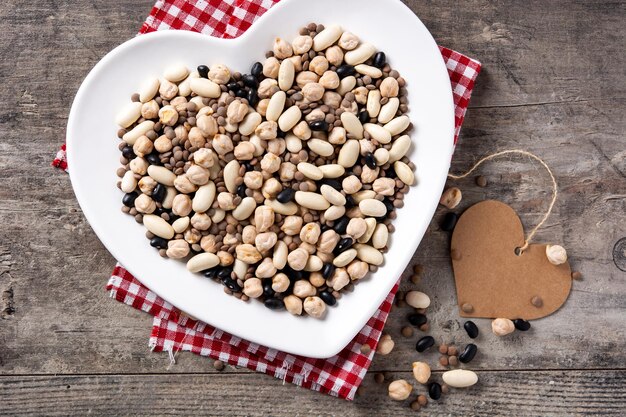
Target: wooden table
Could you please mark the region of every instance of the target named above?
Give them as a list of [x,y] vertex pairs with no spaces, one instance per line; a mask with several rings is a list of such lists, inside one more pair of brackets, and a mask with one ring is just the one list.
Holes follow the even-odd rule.
[[[352,403],[302,389],[244,369],[213,370],[212,361],[189,354],[181,354],[172,369],[166,354],[151,353],[147,345],[151,316],[110,300],[103,288],[114,262],[86,222],[73,195],[67,175],[50,167],[51,157],[63,141],[69,107],[78,86],[91,67],[109,50],[135,34],[154,0],[91,0],[30,2],[6,0],[0,6],[0,80],[0,170],[0,215],[3,231],[0,235],[0,415],[136,414],[141,415],[189,414],[240,415],[412,415],[407,402],[397,403],[388,399],[386,386],[374,383],[374,373],[385,371],[390,377],[411,379],[411,363],[420,357],[413,348],[418,335],[406,339],[399,334],[407,308],[395,308],[386,329],[397,342],[391,355],[376,357],[364,383],[364,393]],[[481,383],[469,390],[457,390],[426,409],[433,415],[622,415],[626,414],[626,273],[615,267],[613,245],[626,235],[626,82],[625,35],[626,3],[591,1],[407,1],[410,5],[440,43],[477,58],[484,63],[453,163],[453,171],[466,170],[478,157],[503,148],[522,148],[540,155],[552,167],[559,183],[560,196],[553,213],[536,240],[562,243],[569,251],[573,269],[583,272],[584,280],[575,282],[569,301],[556,315],[534,322],[532,331],[499,340],[489,332],[489,320],[477,320],[481,330],[480,353],[471,366],[479,373]],[[549,180],[538,166],[523,158],[486,165],[481,172],[489,178],[489,188],[477,188],[471,179],[458,182],[465,196],[460,209],[490,197],[510,203],[520,214],[526,227],[536,224],[549,199]],[[429,315],[437,341],[463,343],[448,253],[449,236],[437,227],[440,211],[411,262],[425,265],[424,279],[418,287],[434,299]],[[440,374],[436,351],[425,356]],[[405,279],[402,290],[415,287]]]

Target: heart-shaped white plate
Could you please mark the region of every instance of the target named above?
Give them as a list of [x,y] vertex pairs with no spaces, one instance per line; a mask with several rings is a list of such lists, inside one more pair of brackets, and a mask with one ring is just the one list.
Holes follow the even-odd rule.
[[[237,39],[225,40],[185,31],[162,31],[140,36],[126,42],[107,54],[86,77],[73,102],[67,128],[68,160],[72,184],[81,207],[93,229],[112,255],[146,286],[186,313],[232,334],[275,349],[310,357],[323,358],[335,355],[360,331],[390,291],[415,251],[433,215],[446,178],[453,149],[454,116],[450,81],[440,51],[426,28],[410,9],[397,0],[315,0],[283,0],[268,11],[243,35]],[[389,61],[407,81],[412,121],[415,127],[411,136],[414,143],[409,156],[416,165],[418,184],[411,189],[394,223],[396,230],[392,237],[384,265],[357,285],[354,292],[346,294],[321,320],[268,310],[259,302],[243,302],[223,293],[222,287],[198,274],[188,273],[183,262],[162,259],[146,240],[144,227],[120,211],[122,194],[115,186],[120,154],[114,119],[116,113],[147,76],[160,76],[167,65],[179,62],[193,68],[201,64],[224,63],[232,69],[247,72],[253,62],[263,60],[265,51],[270,50],[275,36],[293,40],[299,28],[311,21],[326,24],[338,24],[386,53]]]

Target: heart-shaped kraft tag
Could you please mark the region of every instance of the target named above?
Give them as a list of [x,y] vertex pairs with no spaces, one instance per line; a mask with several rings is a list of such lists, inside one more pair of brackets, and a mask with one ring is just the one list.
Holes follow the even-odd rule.
[[516,248],[522,247],[525,243],[523,226],[516,212],[508,205],[498,201],[488,200],[473,205],[462,214],[453,232],[451,246],[452,262],[456,285],[458,302],[461,317],[505,318],[514,319],[521,318],[528,320],[544,317],[556,311],[567,299],[571,286],[571,271],[568,262],[557,266],[550,263],[546,255],[546,244],[532,244],[520,255],[516,255]]

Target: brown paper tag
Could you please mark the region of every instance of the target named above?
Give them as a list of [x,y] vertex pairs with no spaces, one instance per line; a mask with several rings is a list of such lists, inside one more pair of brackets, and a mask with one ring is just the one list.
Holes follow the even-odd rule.
[[[553,265],[548,261],[543,244],[530,245],[521,255],[516,255],[515,250],[524,245],[524,231],[519,217],[511,207],[499,201],[488,200],[475,204],[464,212],[458,221],[452,236],[451,249],[453,267],[457,291],[457,298],[461,317],[506,318],[512,319],[521,318],[528,320],[544,317],[554,312],[567,300],[571,287],[571,271],[568,263],[557,266]],[[473,307],[471,313],[460,308],[465,304]],[[542,302],[531,303],[533,297],[538,297]]]

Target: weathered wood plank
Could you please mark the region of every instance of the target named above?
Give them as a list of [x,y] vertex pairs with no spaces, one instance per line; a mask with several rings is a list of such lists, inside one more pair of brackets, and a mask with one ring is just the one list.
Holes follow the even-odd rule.
[[[415,383],[416,389],[408,401],[395,402],[387,397],[387,384],[376,384],[371,375],[367,379],[365,392],[352,403],[296,387],[262,375],[238,375],[232,374],[210,375],[125,375],[33,377],[27,376],[0,376],[0,415],[15,416],[40,415],[150,415],[206,415],[289,416],[314,415],[321,416],[410,415],[416,414],[407,406],[419,394],[425,394],[425,387],[419,386],[407,372],[394,374],[394,378],[404,378]],[[626,373],[621,371],[542,371],[538,372],[483,372],[479,373],[480,385],[464,390],[454,390],[437,402],[431,401],[423,411],[435,416],[452,415],[500,416],[505,415],[549,416],[592,415],[622,415],[626,405]],[[285,398],[297,398],[297,401],[285,401]]]

